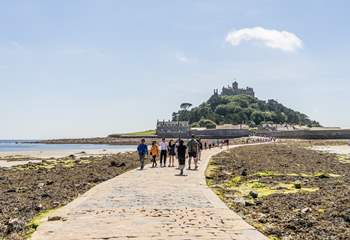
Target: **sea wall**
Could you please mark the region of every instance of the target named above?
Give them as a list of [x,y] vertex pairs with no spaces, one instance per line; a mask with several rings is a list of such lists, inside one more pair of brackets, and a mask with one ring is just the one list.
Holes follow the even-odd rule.
[[191,130],[191,134],[193,134],[199,137],[204,138],[231,138],[246,137],[250,135],[251,134],[249,130],[247,129],[207,129],[203,130]]
[[280,131],[259,131],[255,134],[258,136],[264,136],[280,138],[284,138],[303,139],[350,139],[350,129],[341,129],[337,130],[302,130]]

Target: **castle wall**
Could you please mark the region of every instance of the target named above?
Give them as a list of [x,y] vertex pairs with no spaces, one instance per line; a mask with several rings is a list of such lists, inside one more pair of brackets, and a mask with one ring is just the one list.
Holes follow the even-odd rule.
[[250,135],[250,131],[247,129],[206,129],[204,130],[191,130],[191,134],[193,134],[196,136],[203,138],[216,138],[220,139],[220,138],[224,139],[231,138],[246,137]]
[[308,130],[276,131],[259,131],[255,134],[259,136],[264,136],[282,138],[304,139],[350,139],[350,129],[341,129],[339,130]]

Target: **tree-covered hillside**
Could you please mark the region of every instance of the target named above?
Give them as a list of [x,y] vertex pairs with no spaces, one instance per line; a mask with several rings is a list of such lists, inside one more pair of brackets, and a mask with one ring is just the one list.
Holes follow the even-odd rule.
[[191,104],[187,103],[181,104],[181,109],[177,113],[173,113],[173,120],[188,121],[193,127],[204,126],[209,128],[213,128],[219,124],[240,124],[244,123],[249,125],[252,127],[259,125],[263,123],[294,124],[313,126],[321,126],[318,122],[310,120],[307,115],[304,114],[286,107],[275,100],[262,101],[255,97],[242,94],[243,95],[236,95],[232,96],[214,93],[209,99],[209,100],[196,107],[190,108]]

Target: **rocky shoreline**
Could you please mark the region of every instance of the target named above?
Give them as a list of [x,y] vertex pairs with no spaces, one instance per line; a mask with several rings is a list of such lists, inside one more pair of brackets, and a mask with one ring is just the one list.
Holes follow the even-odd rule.
[[[32,143],[54,144],[98,144],[117,145],[134,145],[139,143],[140,142],[140,138],[135,137],[131,138],[125,138],[105,137],[98,137],[94,138],[82,138],[62,139],[53,139],[43,140],[31,142]],[[153,139],[148,138],[146,138],[150,144],[152,140]]]
[[68,203],[97,184],[112,178],[138,166],[137,153],[119,153],[111,155],[94,157],[93,156],[77,159],[73,156],[47,161],[43,161],[40,163],[30,163],[10,168],[0,168],[0,239],[16,240],[23,239],[36,229],[37,225],[35,218],[48,211],[64,205]]
[[[272,239],[277,240],[332,239],[343,240],[350,239],[350,163],[334,154],[317,152],[310,149],[316,142],[304,141],[291,141],[274,144],[255,146],[248,146],[221,153],[213,158],[207,170],[207,178],[208,184],[228,206],[239,214],[247,221]],[[323,145],[328,142],[317,142]]]

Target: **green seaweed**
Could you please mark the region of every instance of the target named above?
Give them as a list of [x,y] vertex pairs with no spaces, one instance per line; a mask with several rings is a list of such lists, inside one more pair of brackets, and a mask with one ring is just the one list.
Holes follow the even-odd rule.
[[27,225],[27,229],[28,229],[26,233],[26,238],[29,239],[30,239],[31,235],[36,231],[39,226],[43,221],[52,211],[57,210],[55,209],[50,209],[41,212],[32,218],[31,220]]
[[318,188],[311,188],[303,187],[299,189],[295,188],[294,183],[278,183],[271,185],[272,186],[263,183],[258,180],[249,180],[251,181],[244,182],[239,185],[229,185],[225,184],[225,187],[228,187],[238,192],[238,194],[245,197],[249,197],[249,192],[253,191],[257,192],[259,198],[263,198],[273,194],[287,194],[303,192],[312,192],[317,191],[320,189]]

